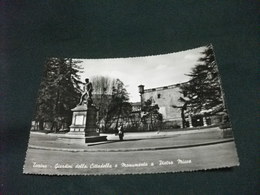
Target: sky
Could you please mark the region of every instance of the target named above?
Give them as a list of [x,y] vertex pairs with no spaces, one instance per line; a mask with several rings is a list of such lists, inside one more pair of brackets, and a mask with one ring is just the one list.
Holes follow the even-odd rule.
[[96,59],[79,59],[83,62],[79,65],[83,68],[83,71],[80,75],[82,82],[86,78],[90,78],[97,75],[108,76],[112,78],[119,78],[125,85],[130,98],[130,102],[136,102],[140,101],[140,95],[138,92],[138,86],[142,84],[145,89],[160,87],[179,83],[189,81],[189,76],[184,75],[190,73],[192,68],[198,63],[198,59],[202,56],[201,52],[206,49],[204,47],[200,47],[199,48],[173,53],[140,57],[118,58]]

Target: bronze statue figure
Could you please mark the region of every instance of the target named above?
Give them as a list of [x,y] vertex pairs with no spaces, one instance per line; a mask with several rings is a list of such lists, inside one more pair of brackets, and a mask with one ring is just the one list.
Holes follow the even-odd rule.
[[85,80],[86,84],[85,82],[82,93],[79,104],[77,105],[83,105],[86,100],[87,105],[92,104],[92,95],[93,87],[91,81],[90,83],[88,78],[86,78]]

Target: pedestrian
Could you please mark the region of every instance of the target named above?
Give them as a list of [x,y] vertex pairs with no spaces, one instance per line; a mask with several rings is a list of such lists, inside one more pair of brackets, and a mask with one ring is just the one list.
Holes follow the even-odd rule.
[[118,128],[118,133],[120,141],[123,141],[124,134],[123,127],[121,124]]

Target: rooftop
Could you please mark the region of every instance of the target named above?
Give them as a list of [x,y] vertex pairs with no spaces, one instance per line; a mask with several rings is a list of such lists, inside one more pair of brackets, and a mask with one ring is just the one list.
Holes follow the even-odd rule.
[[144,93],[145,92],[159,91],[162,90],[169,89],[178,87],[183,84],[187,82],[182,82],[184,83],[180,83],[166,86],[158,87],[156,88],[144,89]]

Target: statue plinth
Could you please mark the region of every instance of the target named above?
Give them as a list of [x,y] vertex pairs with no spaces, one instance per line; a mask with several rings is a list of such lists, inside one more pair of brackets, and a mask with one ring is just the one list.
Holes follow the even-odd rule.
[[86,124],[87,114],[88,107],[85,105],[79,105],[72,109],[73,114],[72,119],[72,123],[70,127],[70,131],[69,134],[74,135],[80,135],[85,136],[85,128]]
[[100,136],[98,132],[96,131],[98,130],[96,124],[97,109],[94,105],[90,105],[82,104],[84,105],[79,105],[72,109],[73,114],[72,119],[72,123],[70,127],[70,132],[67,134],[72,135],[77,135],[77,136],[85,139],[85,143],[103,141],[107,141],[106,136]]
[[97,131],[96,121],[98,120],[96,119],[97,113],[97,108],[94,106],[92,105],[88,107],[87,114],[85,130],[85,136],[99,136],[99,133]]

